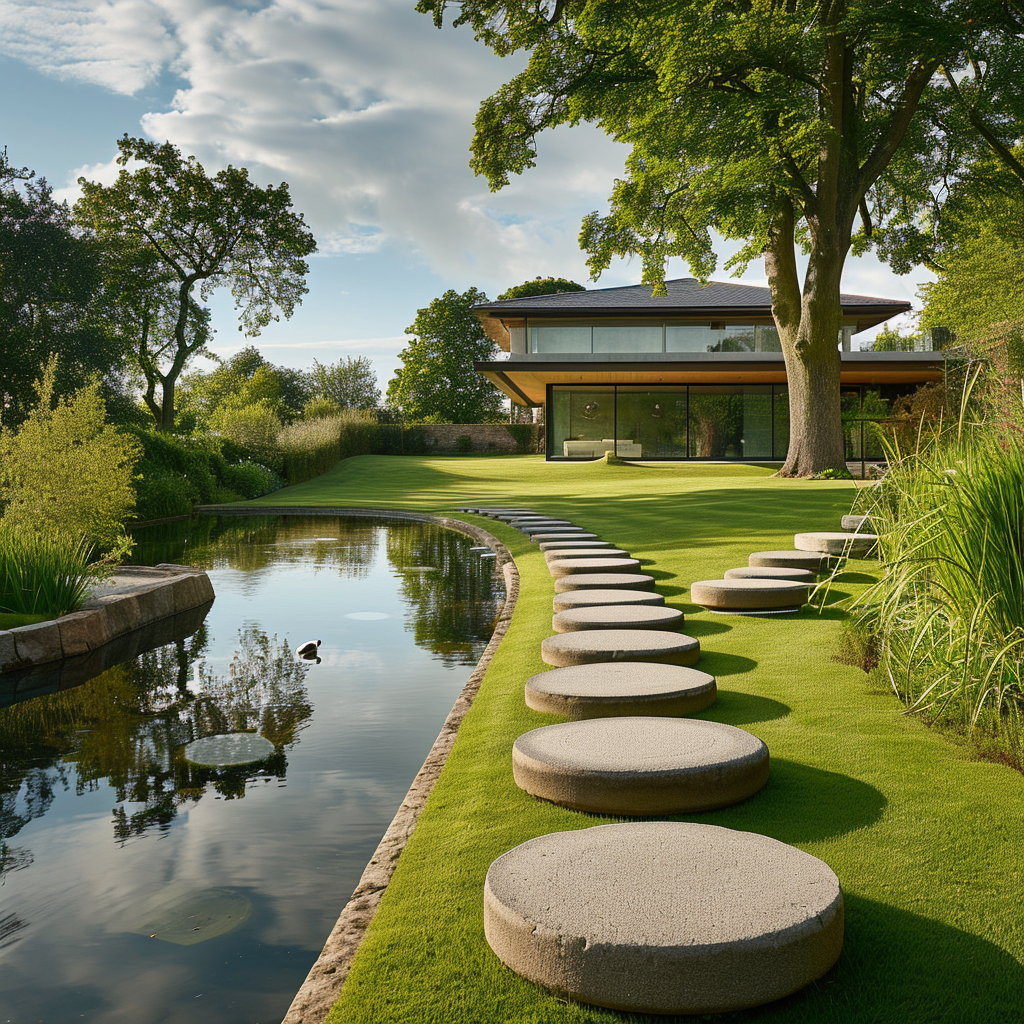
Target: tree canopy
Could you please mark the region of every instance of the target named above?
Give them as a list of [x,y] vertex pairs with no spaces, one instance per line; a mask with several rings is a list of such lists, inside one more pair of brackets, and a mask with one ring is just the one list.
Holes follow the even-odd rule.
[[185,159],[172,143],[158,144],[125,135],[118,143],[121,172],[110,187],[79,178],[83,195],[74,209],[79,222],[94,232],[106,248],[108,278],[119,291],[119,307],[124,312],[136,359],[147,383],[145,399],[160,429],[173,429],[176,381],[191,359],[204,350],[209,338],[209,312],[196,300],[207,301],[215,289],[229,287],[234,298],[241,331],[250,338],[281,315],[288,319],[306,292],[307,257],[316,245],[300,214],[293,211],[287,184],[261,188],[251,182],[246,169],[229,166],[210,177],[193,155]]
[[310,374],[311,386],[315,398],[329,401],[341,409],[369,410],[378,406],[382,395],[377,385],[377,378],[370,359],[364,356],[356,357],[347,356],[334,363],[322,364],[315,360]]
[[586,287],[568,279],[553,277],[542,278],[538,276],[519,285],[511,287],[497,296],[499,301],[503,300],[566,292],[585,291]]
[[414,336],[399,357],[403,364],[389,384],[387,392],[388,405],[400,408],[408,420],[456,423],[490,422],[496,419],[502,404],[502,396],[489,381],[474,370],[473,361],[492,359],[499,349],[484,332],[480,321],[472,309],[474,304],[487,301],[487,296],[474,287],[463,293],[449,290],[420,311],[406,333]]
[[[1021,62],[1019,3],[971,0],[772,0],[682,0],[656,5],[634,0],[565,0],[537,5],[505,0],[462,0],[454,23],[471,25],[478,39],[501,55],[528,50],[529,65],[482,104],[477,117],[471,166],[497,189],[536,162],[536,136],[545,129],[589,120],[631,148],[624,178],[614,184],[608,216],[589,215],[580,237],[595,277],[617,256],[641,258],[644,282],[661,292],[667,259],[679,255],[702,280],[716,269],[711,231],[744,244],[727,266],[736,270],[763,255],[786,364],[790,391],[790,448],[783,474],[809,475],[845,467],[839,400],[840,283],[847,255],[864,251],[891,226],[886,253],[903,251],[923,210],[936,201],[934,155],[940,148],[948,160],[961,159],[967,144],[937,145],[943,135],[979,138],[981,131],[953,93],[970,94],[990,136],[1013,141],[1016,121],[999,105]],[[420,0],[418,7],[441,25],[451,0]],[[797,247],[809,256],[803,280],[798,270]],[[984,65],[971,61],[974,53],[984,53]]]

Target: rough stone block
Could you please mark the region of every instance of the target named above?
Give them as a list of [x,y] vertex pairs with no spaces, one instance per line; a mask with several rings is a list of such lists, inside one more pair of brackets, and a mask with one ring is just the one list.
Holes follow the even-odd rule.
[[64,657],[59,628],[56,621],[49,620],[39,623],[15,628],[9,631],[14,638],[18,661],[35,664],[59,660]]

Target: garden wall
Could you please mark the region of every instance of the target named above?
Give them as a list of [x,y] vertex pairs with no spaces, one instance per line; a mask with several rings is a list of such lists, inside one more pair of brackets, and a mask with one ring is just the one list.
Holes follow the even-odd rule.
[[416,428],[422,432],[428,451],[440,453],[459,453],[465,451],[466,442],[459,443],[461,438],[468,437],[471,443],[469,450],[475,453],[516,454],[534,454],[543,451],[543,426],[531,424],[427,424]]

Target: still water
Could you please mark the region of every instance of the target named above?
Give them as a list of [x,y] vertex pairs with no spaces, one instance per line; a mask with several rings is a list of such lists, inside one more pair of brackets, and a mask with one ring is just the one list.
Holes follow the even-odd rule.
[[[217,598],[198,632],[110,669],[86,684],[0,709],[0,1023],[91,1021],[95,1024],[270,1024],[281,1020],[489,638],[505,592],[493,562],[469,551],[472,540],[432,525],[394,520],[315,517],[211,518],[139,531],[133,559],[142,565],[168,561],[207,567]],[[183,744],[205,735],[255,729],[274,745],[274,755],[256,768],[202,769],[183,760]],[[322,639],[319,665],[295,659],[294,648],[309,639]]]

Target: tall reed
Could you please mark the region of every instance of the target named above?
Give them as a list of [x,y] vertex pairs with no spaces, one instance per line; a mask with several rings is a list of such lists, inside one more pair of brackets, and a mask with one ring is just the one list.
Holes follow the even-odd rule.
[[56,617],[78,609],[88,596],[89,585],[95,574],[90,564],[92,545],[86,540],[39,533],[7,526],[0,529],[0,611]]

